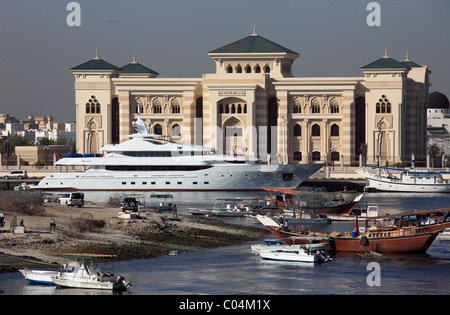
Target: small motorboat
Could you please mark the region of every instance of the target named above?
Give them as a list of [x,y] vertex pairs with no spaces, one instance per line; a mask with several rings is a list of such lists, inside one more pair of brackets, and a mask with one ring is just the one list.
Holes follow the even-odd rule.
[[273,245],[257,244],[251,245],[251,247],[252,251],[256,252],[271,251],[283,251],[290,252],[297,251],[301,249],[303,249],[312,252],[326,250],[329,245],[328,243],[315,243],[313,244],[308,244],[286,245]]
[[62,265],[62,269],[60,271],[54,270],[42,270],[36,269],[30,270],[26,268],[19,270],[28,281],[33,284],[40,284],[55,285],[53,278],[59,274],[63,274],[67,278],[73,277],[80,267],[79,263],[74,261],[68,264]]
[[441,233],[439,233],[437,238],[440,240],[450,240],[450,228],[448,228],[444,229]]
[[331,258],[323,251],[317,251],[315,254],[302,248],[297,249],[299,250],[289,251],[278,250],[268,251],[259,251],[258,253],[262,259],[271,260],[292,262],[315,263],[319,262],[324,263],[331,261]]
[[[69,277],[64,273],[59,273],[54,277],[52,278],[54,283],[57,287],[90,289],[113,290],[126,290],[130,289],[132,285],[131,282],[125,280],[123,276],[116,276],[113,274],[108,272],[104,273],[93,269],[92,263],[90,267],[83,262],[80,267],[73,275]],[[67,255],[66,256],[73,256],[84,259],[93,259],[93,257],[111,257],[111,255]]]
[[91,289],[114,290],[127,290],[131,287],[131,283],[121,276],[116,277],[112,274],[108,273],[93,272],[86,264],[82,264],[80,268],[73,277],[68,277],[64,274],[59,274],[55,277],[53,277],[53,282],[59,287]]

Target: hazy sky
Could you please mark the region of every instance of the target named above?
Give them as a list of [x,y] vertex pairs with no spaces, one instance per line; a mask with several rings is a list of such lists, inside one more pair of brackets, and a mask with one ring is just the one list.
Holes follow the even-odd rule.
[[370,27],[366,24],[368,0],[269,0],[80,0],[81,12],[81,27],[69,27],[66,22],[68,0],[0,0],[0,113],[10,113],[23,120],[28,114],[54,116],[57,122],[75,120],[74,78],[69,69],[94,57],[97,48],[101,58],[120,67],[131,62],[134,53],[140,63],[160,73],[160,77],[201,77],[201,73],[211,73],[215,71],[214,61],[207,55],[210,51],[250,35],[255,24],[258,34],[301,54],[292,67],[296,77],[362,76],[361,67],[383,56],[387,45],[390,57],[402,62],[408,49],[411,60],[421,65],[428,65],[432,72],[430,92],[439,91],[450,97],[449,75],[450,71],[450,16],[450,0],[381,0],[381,27]]

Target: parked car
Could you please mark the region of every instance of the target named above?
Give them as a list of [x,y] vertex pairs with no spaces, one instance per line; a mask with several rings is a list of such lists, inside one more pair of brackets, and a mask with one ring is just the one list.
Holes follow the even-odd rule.
[[4,175],[4,178],[7,179],[23,179],[28,177],[27,175],[27,171],[12,171],[11,173],[7,174]]
[[138,203],[136,199],[131,197],[128,197],[124,199],[123,200],[121,203],[121,209],[124,210],[128,210],[137,211],[138,209]]
[[82,207],[84,204],[84,195],[83,193],[79,193],[75,192],[73,193],[66,193],[59,196],[59,203],[62,205],[69,206],[73,207],[74,206]]

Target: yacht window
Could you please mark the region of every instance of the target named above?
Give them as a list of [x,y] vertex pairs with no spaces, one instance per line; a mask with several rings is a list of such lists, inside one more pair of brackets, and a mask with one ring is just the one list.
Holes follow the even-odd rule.
[[166,182],[167,185],[170,185],[170,182]]
[[204,184],[209,184],[209,182],[204,182]]
[[163,142],[155,140],[151,140],[147,139],[148,140],[143,140],[145,141],[156,145],[160,145],[164,144]]
[[147,182],[142,182],[142,185],[147,185]]
[[207,165],[109,165],[104,168],[110,171],[195,171],[208,169],[213,166]]
[[157,183],[155,182],[151,182],[152,185],[155,185]]
[[122,182],[122,185],[126,185],[126,182]]
[[168,157],[172,156],[171,151],[125,151],[121,154],[128,156],[137,157]]

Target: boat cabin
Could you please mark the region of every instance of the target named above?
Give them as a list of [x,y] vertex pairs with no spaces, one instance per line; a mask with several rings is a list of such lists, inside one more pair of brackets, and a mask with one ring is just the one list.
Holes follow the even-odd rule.
[[444,179],[440,173],[432,172],[409,171],[408,171],[406,171],[401,174],[401,179],[403,183],[410,184],[436,184],[445,183]]

